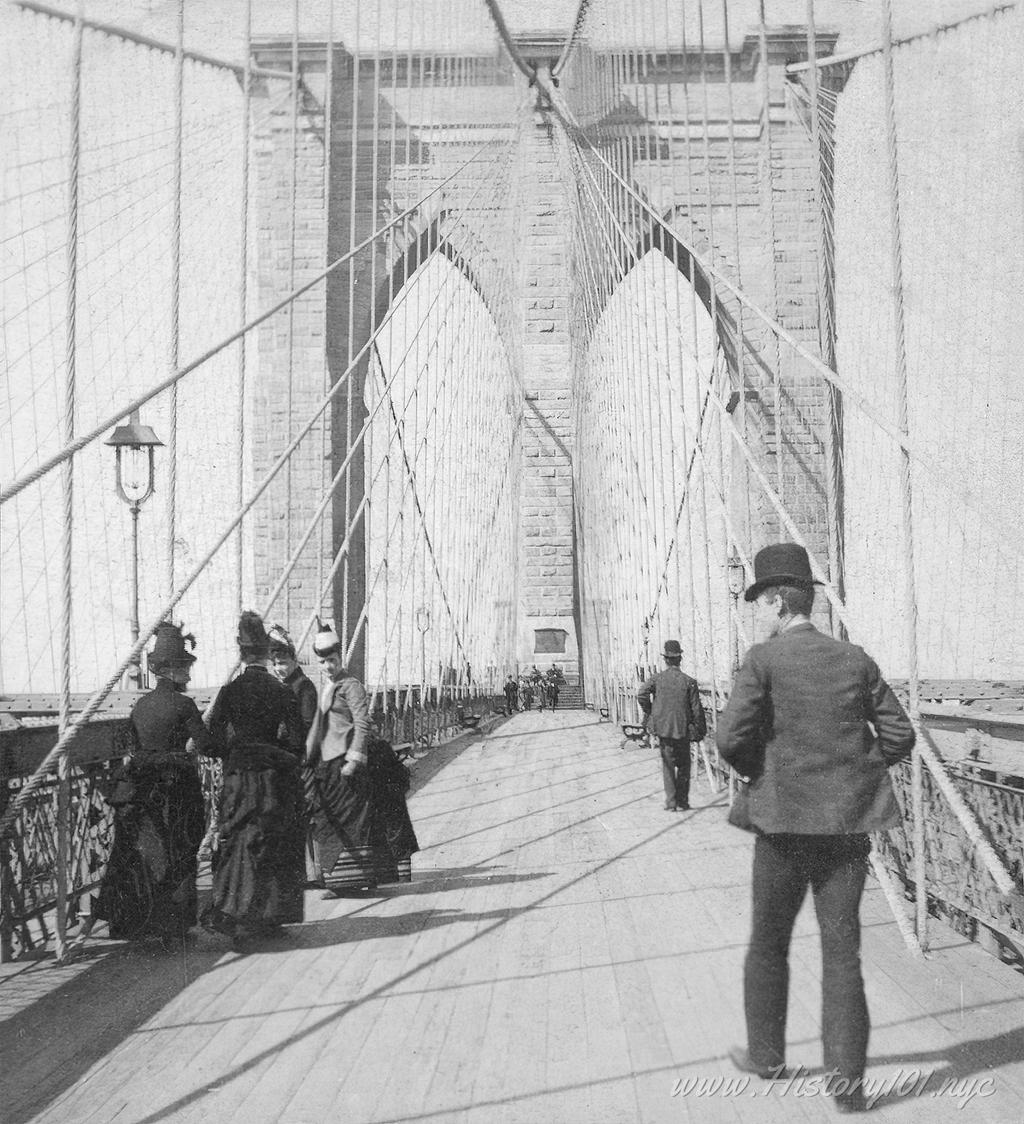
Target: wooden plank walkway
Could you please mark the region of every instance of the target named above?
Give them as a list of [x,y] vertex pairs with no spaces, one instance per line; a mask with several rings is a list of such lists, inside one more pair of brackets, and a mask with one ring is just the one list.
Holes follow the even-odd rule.
[[[411,801],[421,845],[412,885],[364,900],[307,901],[308,920],[284,943],[241,957],[207,934],[176,957],[122,947],[65,970],[38,963],[18,970],[0,986],[0,1119],[8,1123],[153,1124],[163,1121],[304,1124],[432,1121],[466,1124],[659,1124],[666,1121],[828,1121],[835,1111],[812,1083],[819,1066],[820,956],[811,906],[802,912],[793,944],[789,1061],[808,1067],[806,1078],[786,1086],[738,1079],[723,1055],[742,1038],[741,972],[748,931],[750,839],[725,824],[721,801],[700,781],[692,813],[665,813],[655,752],[622,747],[618,730],[582,711],[518,715],[489,736],[437,751],[416,766],[429,777]],[[878,1121],[1015,1122],[1024,1119],[1024,977],[936,924],[937,950],[927,962],[908,956],[877,887],[870,883],[865,904],[865,969],[873,1022],[870,1077],[885,1091],[869,1117]]]

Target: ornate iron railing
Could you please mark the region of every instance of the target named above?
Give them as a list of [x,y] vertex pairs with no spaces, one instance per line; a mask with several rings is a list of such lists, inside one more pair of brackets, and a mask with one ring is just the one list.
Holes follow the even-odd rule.
[[[1003,957],[1018,960],[1024,947],[1024,894],[1020,890],[1024,876],[1024,718],[1020,717],[1021,683],[922,680],[923,696],[936,701],[921,707],[924,726],[944,752],[949,776],[982,827],[985,836],[1014,879],[1017,889],[1009,894],[1000,893],[961,822],[929,771],[923,774],[924,861],[928,912],[970,939],[996,946]],[[909,902],[915,900],[911,766],[906,762],[890,772],[903,815],[903,826],[876,837],[875,850]],[[616,683],[610,693],[606,718],[627,725],[639,720],[635,683]],[[711,748],[701,754],[700,770],[711,772],[726,787],[730,771]],[[711,729],[712,705],[710,689],[701,689]],[[968,699],[973,705],[959,705]]]
[[[53,936],[58,890],[57,812],[59,783],[53,775],[30,798],[15,819],[8,837],[0,840],[0,960],[10,960],[45,943]],[[104,796],[111,774],[126,756],[124,714],[92,721],[73,745],[70,755],[70,859],[67,878],[68,924],[74,923],[84,898],[99,886],[113,840],[113,818]],[[407,755],[414,756],[450,736],[474,727],[482,717],[503,712],[504,697],[474,692],[472,688],[457,686],[426,690],[421,700],[419,687],[390,689],[376,697],[372,718],[376,731]],[[8,806],[56,738],[56,725],[41,724],[0,732],[0,814]],[[203,848],[215,847],[214,812],[220,776],[220,763],[199,758],[198,765],[211,829]],[[45,724],[46,700],[37,700],[32,709]],[[197,702],[204,704],[204,692],[196,691]]]

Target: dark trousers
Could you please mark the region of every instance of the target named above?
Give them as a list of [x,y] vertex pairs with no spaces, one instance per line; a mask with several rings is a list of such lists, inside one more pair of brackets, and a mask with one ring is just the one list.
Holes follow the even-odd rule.
[[684,739],[677,739],[659,736],[659,743],[666,803],[674,803],[679,807],[686,807],[689,803],[689,792],[691,769],[691,760],[690,743]]
[[788,953],[793,926],[809,885],[812,890],[822,946],[822,1037],[825,1069],[852,1080],[863,1077],[870,1026],[861,971],[859,906],[865,882],[870,839],[863,834],[823,836],[759,835],[755,844],[753,867],[753,919],[751,943],[745,961],[744,998],[750,1060],[759,1067],[772,1068],[785,1062],[785,1032],[789,982]]

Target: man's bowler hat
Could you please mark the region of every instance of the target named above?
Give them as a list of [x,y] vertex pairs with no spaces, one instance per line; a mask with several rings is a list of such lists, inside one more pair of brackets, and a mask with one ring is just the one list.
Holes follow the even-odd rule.
[[744,596],[746,601],[753,602],[764,589],[775,586],[787,585],[808,589],[815,584],[822,584],[813,578],[808,555],[805,549],[796,543],[785,542],[767,546],[757,552],[754,559],[754,582],[746,590]]
[[674,640],[668,640],[664,642],[663,657],[681,657],[682,653],[681,647],[678,641]]

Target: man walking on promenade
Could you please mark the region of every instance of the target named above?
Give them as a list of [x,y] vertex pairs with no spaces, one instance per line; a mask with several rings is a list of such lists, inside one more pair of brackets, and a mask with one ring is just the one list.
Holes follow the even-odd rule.
[[663,657],[667,665],[665,669],[645,681],[636,694],[644,715],[644,721],[659,740],[665,795],[665,811],[688,810],[691,763],[690,742],[699,741],[706,736],[706,723],[696,681],[682,672],[680,667],[682,652],[678,641],[668,639],[664,646]]
[[519,687],[517,681],[510,673],[504,684],[504,693],[506,698],[507,708],[510,715],[519,709],[518,705]]
[[822,1031],[824,1063],[836,1109],[855,1113],[865,1109],[863,1082],[870,1026],[861,971],[859,909],[870,848],[869,833],[894,827],[901,821],[887,769],[910,754],[915,738],[911,723],[875,664],[860,647],[822,635],[810,621],[814,584],[806,551],[795,543],[780,543],[760,550],[754,560],[755,581],[745,592],[746,601],[756,601],[771,639],[748,650],[716,732],[721,756],[750,782],[730,814],[730,822],[755,831],[752,883],[752,936],[743,971],[747,1050],[733,1049],[729,1056],[738,1068],[765,1078],[783,1076],[788,988],[788,952],[793,925],[807,890],[812,889],[822,945]]

